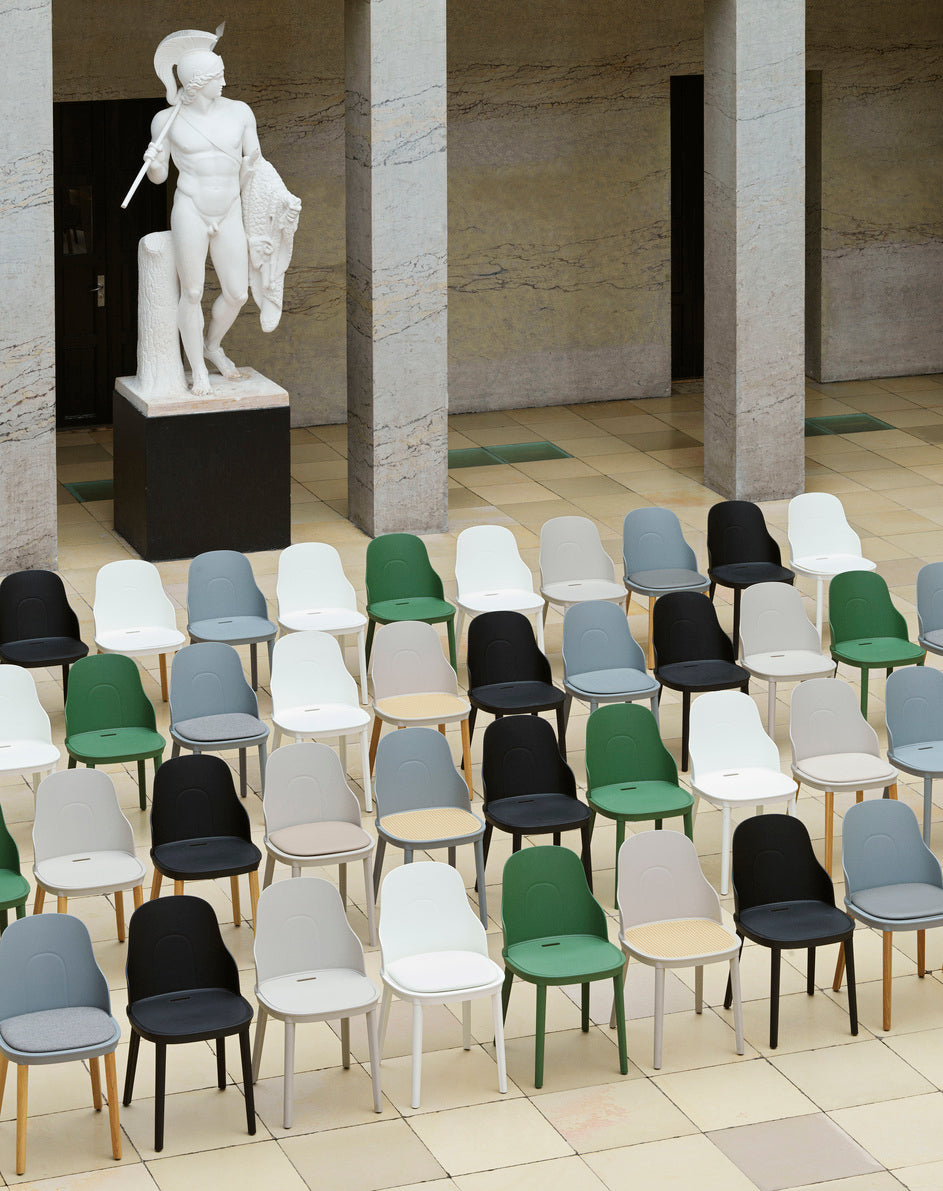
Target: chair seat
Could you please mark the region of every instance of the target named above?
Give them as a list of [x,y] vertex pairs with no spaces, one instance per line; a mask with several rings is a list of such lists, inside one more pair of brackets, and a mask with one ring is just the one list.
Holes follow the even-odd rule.
[[602,696],[626,694],[640,695],[649,694],[654,695],[660,689],[660,684],[644,671],[626,668],[616,668],[566,676],[565,685],[576,694],[582,694],[588,697],[595,695]]
[[875,563],[858,555],[843,553],[826,553],[818,555],[811,555],[791,559],[791,566],[800,573],[814,577],[829,578],[846,571],[855,570],[869,571],[877,569]]
[[572,984],[615,975],[621,972],[625,961],[621,948],[594,935],[567,934],[528,940],[508,947],[505,953],[506,964],[522,976],[539,982]]
[[813,942],[818,943],[837,941],[854,930],[853,920],[841,910],[824,902],[809,900],[798,900],[766,904],[745,909],[736,919],[743,933],[752,939],[766,945],[781,946],[785,948],[806,946]]
[[223,988],[201,988],[189,990],[184,989],[137,1000],[128,1006],[128,1019],[134,1029],[149,1041],[163,1041],[171,1044],[195,1041],[238,1031],[252,1021],[253,1009],[249,1002],[240,995]]
[[37,882],[50,892],[66,897],[77,892],[112,892],[142,884],[145,874],[145,866],[135,855],[120,851],[94,851],[53,857],[34,864],[33,869]]
[[[891,763],[916,774],[943,774],[943,739],[900,746],[888,752],[888,759]],[[4,756],[0,751],[0,757]]]
[[892,785],[897,781],[898,772],[881,757],[866,753],[838,753],[803,758],[800,765],[793,764],[793,774],[798,780],[829,791],[853,790]]
[[200,743],[263,739],[268,735],[268,728],[260,719],[245,713],[232,712],[194,718],[172,724],[172,733],[184,739]]
[[699,572],[683,568],[665,568],[647,571],[633,572],[625,577],[625,586],[642,595],[656,595],[668,592],[687,590],[702,591],[709,586],[710,580]]
[[372,838],[363,828],[356,824],[344,821],[321,821],[294,825],[276,830],[267,836],[268,843],[281,852],[294,856],[319,856],[358,851],[372,844]]
[[471,704],[482,710],[501,714],[528,713],[534,711],[554,709],[562,705],[566,694],[551,684],[539,681],[517,681],[508,683],[489,684],[470,689],[468,693]]
[[858,890],[845,901],[852,913],[858,908],[867,916],[872,918],[902,921],[936,918],[943,920],[943,888],[929,883],[910,882]]
[[163,752],[166,742],[159,733],[143,727],[118,727],[80,733],[67,737],[65,743],[67,751],[76,759],[88,762],[113,762],[143,758]]
[[486,820],[503,829],[519,834],[564,830],[579,827],[591,819],[592,809],[576,798],[560,793],[533,794],[505,797],[486,803],[484,809]]
[[379,623],[391,623],[401,621],[416,620],[428,623],[435,623],[451,619],[455,614],[455,607],[445,600],[430,596],[418,596],[402,599],[382,601],[368,605],[367,611],[369,616]]
[[829,677],[835,673],[835,661],[821,653],[811,650],[794,649],[768,653],[752,654],[741,659],[741,664],[752,674],[761,678],[777,680],[802,680],[817,677]]
[[336,635],[357,632],[367,625],[367,617],[357,610],[344,607],[330,607],[328,608],[296,609],[279,614],[279,623],[287,629],[294,631],[317,630]]
[[199,879],[211,879],[255,871],[261,861],[261,852],[254,844],[238,837],[226,836],[212,836],[171,842],[153,847],[150,854],[154,865],[167,877],[176,880]]
[[446,692],[430,692],[391,696],[374,702],[374,711],[382,719],[397,723],[414,724],[421,722],[436,724],[452,719],[464,719],[469,715],[471,707],[469,702],[464,697]]
[[625,930],[621,936],[624,944],[638,959],[676,961],[688,959],[693,963],[708,957],[719,957],[725,953],[734,954],[739,953],[739,941],[736,934],[714,920],[705,918],[671,920],[641,924]]
[[616,600],[623,601],[626,597],[624,585],[611,580],[599,579],[578,579],[551,583],[541,587],[541,593],[547,601],[563,605],[592,600]]
[[426,995],[438,993],[446,994],[465,989],[473,989],[501,984],[504,975],[497,964],[487,956],[476,952],[452,950],[406,956],[385,966],[385,975],[404,991]]
[[107,630],[96,634],[95,643],[101,651],[117,653],[132,656],[169,651],[183,646],[186,642],[186,636],[178,630],[161,625],[154,626],[140,626],[128,629]]
[[784,582],[791,583],[795,574],[789,569],[770,562],[747,562],[723,564],[710,570],[710,575],[713,580],[721,585],[736,588],[748,587],[761,582]]
[[266,618],[255,616],[234,616],[230,617],[201,620],[188,624],[188,633],[193,641],[214,641],[232,644],[242,644],[263,641],[276,636],[279,628]]
[[0,643],[0,659],[28,668],[50,665],[70,664],[88,655],[88,647],[80,640],[68,637],[42,637],[44,638],[25,639]]
[[612,784],[589,789],[587,797],[591,806],[608,817],[630,821],[658,819],[684,813],[692,807],[694,800],[692,795],[678,785],[662,781],[641,780],[637,781]]
[[484,822],[469,811],[454,807],[439,807],[400,812],[378,819],[377,827],[388,838],[415,843],[469,837],[484,832]]
[[540,611],[544,604],[543,597],[534,592],[523,589],[497,589],[464,593],[456,602],[458,606],[473,615],[491,611],[518,611],[524,613]]
[[684,662],[671,663],[656,668],[655,675],[663,685],[676,689],[702,692],[727,689],[733,686],[741,686],[748,682],[750,676],[747,670],[733,663],[718,659],[704,659]]
[[833,643],[831,647],[832,656],[838,660],[857,666],[880,668],[891,666],[904,666],[916,664],[926,656],[923,647],[897,637],[873,637]]
[[306,706],[282,707],[273,716],[273,723],[286,733],[297,735],[338,735],[361,731],[370,721],[370,714],[354,704],[323,702]]
[[13,907],[23,901],[29,896],[31,889],[29,881],[17,871],[6,869],[0,869],[0,909]]
[[61,755],[60,750],[49,741],[40,740],[21,739],[0,741],[0,772],[38,772],[57,765]]
[[11,1017],[0,1022],[0,1038],[5,1046],[22,1053],[37,1054],[56,1052],[60,1053],[106,1045],[113,1041],[116,1045],[120,1037],[120,1027],[114,1018],[102,1009],[90,1006],[76,1006],[34,1012]]
[[943,652],[943,629],[935,629],[920,635],[919,639],[919,643],[929,650],[935,652]]
[[339,1017],[365,1010],[375,1004],[379,998],[379,991],[370,979],[355,969],[338,968],[302,971],[265,980],[256,987],[258,1001],[276,1015],[283,1015],[287,1017],[330,1016],[336,1012]]
[[775,770],[758,767],[743,767],[737,769],[700,773],[692,781],[692,788],[709,802],[718,804],[733,803],[756,805],[793,798],[798,790],[794,778]]

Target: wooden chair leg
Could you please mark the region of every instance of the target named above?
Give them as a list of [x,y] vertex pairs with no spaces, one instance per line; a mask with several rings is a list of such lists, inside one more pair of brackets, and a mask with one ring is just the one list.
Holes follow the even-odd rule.
[[28,1091],[28,1065],[17,1065],[17,1109],[16,1132],[16,1174],[24,1174],[26,1161],[27,1115]]
[[5,1085],[9,1062],[6,1056],[0,1055],[0,1107],[2,1107],[3,1097],[4,1097]]
[[864,791],[859,789],[856,793],[856,804],[862,802],[864,798]]
[[887,787],[888,795],[889,799],[898,800],[898,787],[896,782]]
[[180,895],[184,893],[184,880],[174,880],[174,895]]
[[837,993],[840,989],[844,974],[845,962],[844,947],[840,945],[839,948],[832,988]]
[[159,656],[160,681],[162,701],[166,703],[169,697],[168,690],[167,659],[166,654],[162,653]]
[[253,930],[256,929],[257,908],[259,897],[259,883],[258,870],[253,870],[248,875],[248,879],[250,895],[250,901],[251,917]]
[[892,979],[892,932],[887,931],[883,933],[882,998],[883,1019],[882,1024],[885,1031],[891,1029]]
[[68,913],[68,898],[63,896],[57,896],[57,913]]
[[113,1158],[118,1161],[122,1156],[121,1133],[120,1129],[115,1052],[113,1051],[104,1056],[104,1062]]
[[119,942],[125,943],[125,921],[123,895],[123,891],[116,891],[114,895],[115,901],[115,909],[117,936]]
[[377,716],[375,716],[369,751],[370,772],[373,773],[375,766],[375,760],[382,728],[382,720]]
[[34,915],[42,913],[45,899],[45,889],[41,886],[37,885],[34,903],[34,907],[33,911]]
[[230,876],[232,904],[233,902],[233,920],[236,927],[241,926],[241,908],[239,884],[237,875]]
[[834,793],[828,790],[825,795],[825,870],[831,877],[833,853],[833,828],[834,806]]
[[468,787],[470,800],[474,798],[473,787],[471,752],[470,737],[468,719],[460,721],[463,761],[463,774]]
[[924,978],[926,970],[925,945],[926,945],[926,930],[918,930],[917,935],[917,966],[919,978]]
[[98,1057],[92,1057],[89,1062],[90,1075],[92,1091],[93,1105],[96,1112],[100,1112],[102,1108],[101,1082],[99,1062]]
[[159,870],[155,869],[153,877],[150,895],[150,900],[153,900],[159,897],[162,881],[162,875]]
[[133,904],[135,909],[139,908],[143,903],[143,885],[139,885],[133,888]]

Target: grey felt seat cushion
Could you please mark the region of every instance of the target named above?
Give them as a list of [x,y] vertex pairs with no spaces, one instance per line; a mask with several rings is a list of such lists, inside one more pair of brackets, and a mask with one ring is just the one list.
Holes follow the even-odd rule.
[[612,694],[656,691],[659,684],[649,675],[638,670],[623,668],[617,668],[567,676],[566,685],[576,690],[590,694]]
[[710,580],[696,571],[679,568],[666,568],[656,570],[632,572],[626,579],[632,586],[645,589],[670,591],[696,587],[707,587]]
[[902,883],[857,891],[850,900],[852,904],[866,914],[876,917],[904,921],[928,917],[943,916],[943,889],[935,885],[923,883]]
[[176,723],[172,727],[177,734],[190,740],[205,742],[246,739],[267,733],[265,723],[250,714],[233,712],[194,718]]
[[117,1041],[120,1032],[116,1022],[109,1014],[95,1007],[71,1007],[34,1012],[11,1017],[0,1022],[0,1037],[9,1048],[22,1052],[45,1053],[79,1049],[103,1045],[113,1039]]

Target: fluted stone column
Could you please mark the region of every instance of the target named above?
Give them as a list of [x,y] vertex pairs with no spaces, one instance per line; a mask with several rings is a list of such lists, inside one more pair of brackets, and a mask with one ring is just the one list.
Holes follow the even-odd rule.
[[53,154],[51,0],[14,0],[0,7],[0,40],[3,44],[5,65],[0,74],[0,109],[3,113],[3,158],[0,162],[0,572],[56,565],[56,523],[53,210]]
[[792,497],[804,488],[804,430],[805,0],[705,0],[705,484],[728,498],[764,500]]
[[439,532],[447,527],[446,154],[446,0],[345,0],[346,102],[347,318],[349,518],[371,535],[394,531]]

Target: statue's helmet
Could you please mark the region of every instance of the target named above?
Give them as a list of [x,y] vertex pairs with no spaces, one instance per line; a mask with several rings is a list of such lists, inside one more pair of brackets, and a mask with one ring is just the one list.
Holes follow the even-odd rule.
[[196,79],[201,77],[205,79],[217,77],[223,73],[223,58],[212,52],[198,51],[187,54],[176,63],[177,75],[181,85],[185,87]]
[[154,58],[155,71],[165,86],[168,104],[173,104],[177,96],[177,80],[174,76],[174,65],[181,83],[185,85],[200,74],[209,73],[212,78],[222,70],[222,60],[212,52],[224,30],[224,23],[213,33],[196,30],[183,30],[170,34],[159,43]]

